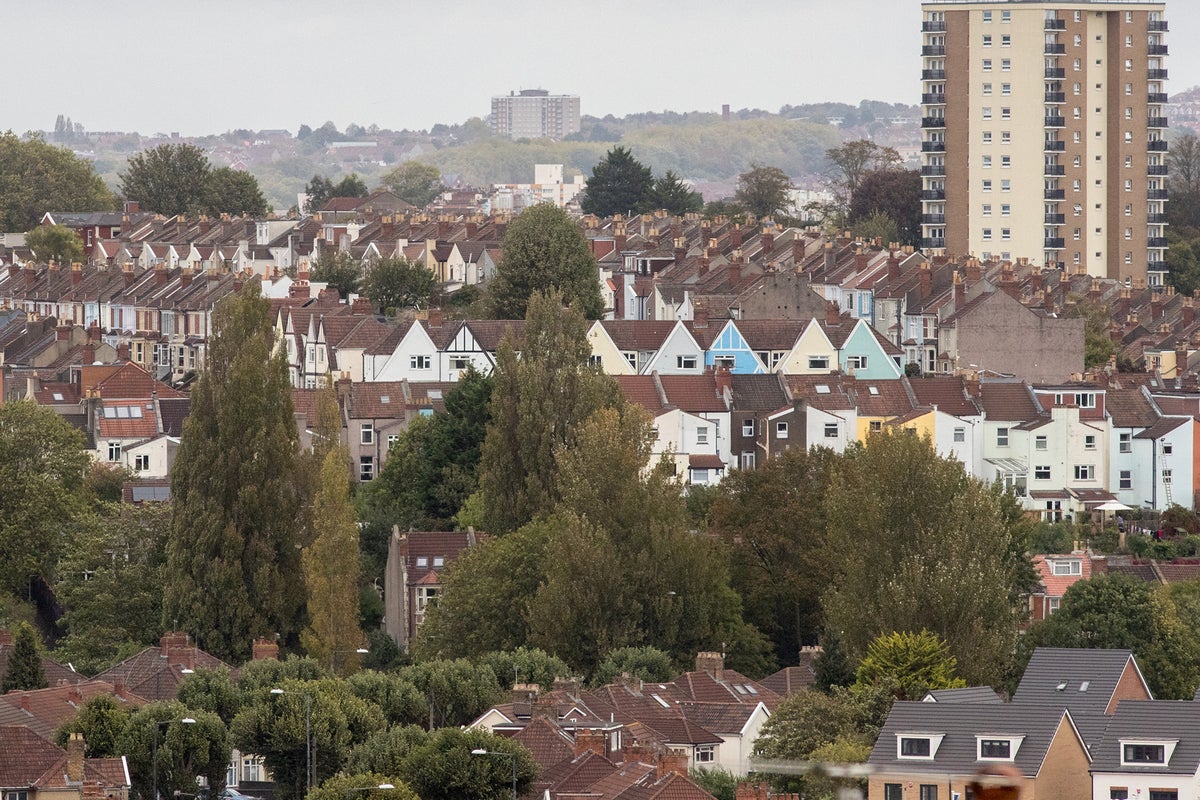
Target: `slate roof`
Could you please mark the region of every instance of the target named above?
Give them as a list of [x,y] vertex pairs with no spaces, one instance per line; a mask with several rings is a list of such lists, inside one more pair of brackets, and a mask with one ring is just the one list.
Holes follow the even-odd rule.
[[952,704],[956,703],[973,704],[1001,704],[1002,700],[992,687],[987,686],[932,690],[928,691],[923,699],[926,702]]
[[1106,571],[1111,575],[1123,575],[1151,583],[1156,583],[1160,581],[1153,565],[1148,563],[1130,563],[1126,564],[1109,564]]
[[[977,734],[1025,736],[1015,754],[1013,765],[1023,776],[1031,777],[1037,774],[1060,723],[1066,718],[1071,725],[1069,713],[1060,706],[997,704],[928,703],[917,701],[900,701],[895,703],[867,761],[873,767],[916,774],[971,775],[982,765],[977,758]],[[928,760],[898,758],[897,736],[904,733],[945,734],[933,758]]]
[[790,404],[777,374],[748,375],[735,374],[731,376],[733,408],[740,411],[751,411],[772,412]]
[[166,435],[178,437],[182,435],[183,424],[190,411],[190,397],[170,398],[160,396],[158,402],[163,431]]
[[1139,388],[1127,389],[1110,388],[1106,391],[1105,408],[1111,417],[1113,427],[1130,428],[1138,427],[1145,428],[1152,426],[1159,418],[1149,399]]
[[1028,663],[1012,700],[1013,705],[1048,707],[1068,707],[1073,714],[1092,713],[1105,713],[1127,664],[1134,663],[1131,650],[1123,649],[1085,649],[1037,647]]
[[[1110,719],[1103,738],[1093,750],[1093,772],[1105,772],[1195,775],[1200,768],[1200,728],[1198,710],[1193,701],[1127,701],[1120,704]],[[1152,740],[1179,740],[1167,765],[1121,766],[1121,739]]]

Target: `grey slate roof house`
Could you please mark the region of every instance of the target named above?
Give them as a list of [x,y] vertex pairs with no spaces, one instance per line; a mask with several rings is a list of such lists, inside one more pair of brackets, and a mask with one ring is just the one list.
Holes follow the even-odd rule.
[[1101,742],[1092,749],[1093,796],[1099,798],[1140,798],[1144,800],[1184,800],[1197,797],[1200,787],[1200,710],[1193,701],[1122,702],[1111,718]]

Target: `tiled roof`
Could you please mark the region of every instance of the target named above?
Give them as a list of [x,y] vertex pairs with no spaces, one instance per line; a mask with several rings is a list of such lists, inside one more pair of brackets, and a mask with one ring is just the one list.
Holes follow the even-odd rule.
[[84,366],[81,375],[81,385],[84,391],[93,387],[97,389],[101,398],[115,398],[119,399],[134,398],[148,399],[156,393],[158,397],[176,398],[185,396],[166,384],[156,380],[140,366],[130,361],[117,366]]
[[[149,402],[139,401],[132,402],[112,401],[105,401],[97,420],[97,436],[101,438],[144,439],[151,438],[157,434],[157,424],[153,404]],[[120,410],[130,416],[109,417],[108,413],[115,413]]]
[[569,760],[564,761],[544,771],[542,779],[548,784],[552,795],[567,792],[578,792],[617,771],[615,765],[604,757],[589,750]]
[[407,383],[409,403],[419,406],[429,406],[438,411],[445,410],[444,401],[446,396],[459,385],[453,382],[412,382]]
[[1132,651],[1121,649],[1082,649],[1037,647],[1026,668],[1012,700],[1012,704],[1028,707],[1068,707],[1074,713],[1104,713],[1128,664],[1132,663]]
[[815,672],[811,664],[806,664],[799,666],[786,667],[761,680],[760,683],[782,697],[815,685]]
[[918,403],[925,406],[936,406],[940,411],[957,416],[979,416],[979,408],[967,393],[963,378],[954,376],[928,376],[908,379]]
[[721,680],[717,680],[705,671],[694,671],[685,673],[672,681],[681,701],[686,700],[701,702],[756,704],[761,701],[771,710],[781,698],[767,687],[733,670],[725,669]]
[[16,789],[30,787],[63,756],[64,751],[26,726],[17,724],[2,724],[0,728],[0,787]]
[[52,738],[63,724],[75,718],[82,706],[93,697],[104,695],[110,696],[131,708],[138,708],[146,702],[141,696],[127,692],[119,693],[111,683],[101,680],[93,680],[30,691],[12,691],[0,696],[0,724],[23,724],[42,737]]
[[1123,575],[1150,583],[1157,583],[1161,581],[1153,565],[1145,563],[1131,563],[1129,564],[1109,564],[1107,567],[1107,573],[1111,575]]
[[1139,439],[1143,439],[1154,440],[1166,435],[1185,424],[1189,418],[1181,417],[1162,417],[1150,427],[1145,430],[1138,433],[1132,438]]
[[720,413],[728,410],[723,398],[718,392],[715,376],[708,374],[703,375],[658,375],[663,390],[670,404],[690,413]]
[[[1092,769],[1097,772],[1170,774],[1193,776],[1200,767],[1200,727],[1197,723],[1200,713],[1194,701],[1131,701],[1121,703],[1116,709],[1098,746],[1093,747]],[[1122,763],[1121,741],[1126,739],[1159,741],[1177,740],[1169,761],[1166,765],[1152,765],[1136,766]]]
[[1023,422],[1037,418],[1039,410],[1027,385],[1021,381],[995,381],[985,380],[980,383],[981,402],[988,420],[997,421]]
[[651,375],[616,375],[615,379],[623,394],[628,401],[641,406],[655,416],[661,413],[666,407],[658,390],[655,377]]
[[[409,531],[401,533],[400,553],[405,560],[405,567],[411,583],[418,581],[428,573],[443,568],[453,562],[463,550],[475,544],[479,535],[468,531],[446,532],[422,531]],[[441,564],[436,563],[436,559],[443,559]]]
[[[982,734],[1023,736],[1012,763],[1022,776],[1032,777],[1038,774],[1056,732],[1066,713],[1062,705],[1045,705],[930,703],[915,701],[901,701],[894,704],[886,722],[877,739],[868,761],[872,767],[891,771],[902,770],[909,774],[972,775],[979,768],[977,736]],[[943,736],[934,758],[923,760],[898,758],[897,738],[899,734],[936,731]],[[1083,779],[1088,778],[1084,766]]]
[[834,373],[823,375],[789,375],[785,376],[794,399],[803,399],[809,405],[825,412],[851,411],[855,409],[855,404],[846,391],[841,374]]
[[649,320],[605,320],[600,323],[618,349],[625,351],[645,351],[658,350],[676,326],[677,322]]
[[1155,566],[1165,582],[1172,583],[1195,580],[1200,579],[1200,563],[1190,563],[1178,562],[1155,562]]
[[304,414],[309,425],[315,424],[318,405],[323,389],[308,389],[292,388],[291,393],[294,414]]
[[688,721],[716,734],[731,735],[740,734],[746,724],[754,713],[757,707],[748,704],[685,702],[679,704],[679,710]]
[[747,344],[755,351],[784,351],[791,350],[809,323],[808,320],[738,320],[735,324]]
[[671,772],[660,777],[655,773],[649,773],[641,780],[619,795],[613,800],[712,800],[712,795],[685,776]]
[[506,331],[511,330],[518,340],[523,336],[525,324],[523,320],[468,320],[466,325],[481,348],[487,351],[495,351]]
[[[47,657],[42,654],[41,659],[44,676],[50,685],[56,685],[61,681],[72,683],[83,681],[85,678],[64,665]],[[0,644],[0,683],[2,683],[7,670],[8,659],[13,650],[13,646]]]
[[347,417],[351,419],[403,419],[407,416],[404,385],[402,381],[394,382],[360,382],[352,384],[350,392],[346,399],[347,407]]
[[1003,701],[993,688],[988,686],[951,689],[929,690],[924,698],[925,702],[947,703],[984,704],[999,704]]
[[178,687],[185,677],[181,669],[215,669],[223,667],[229,669],[229,665],[193,645],[171,650],[169,657],[164,657],[162,647],[149,647],[97,675],[96,679],[114,683],[123,681],[128,691],[150,700],[167,700],[175,697]]
[[[1033,566],[1039,575],[1040,581],[1048,597],[1063,597],[1068,589],[1078,581],[1090,579],[1092,575],[1092,560],[1086,553],[1076,553],[1064,555],[1038,555],[1033,558]],[[1062,561],[1080,561],[1080,574],[1072,575],[1055,575],[1050,563]]]
[[788,405],[788,399],[780,382],[779,376],[775,374],[753,375],[733,374],[731,378],[732,388],[732,407],[736,410],[772,412]]
[[160,396],[158,401],[163,431],[167,435],[178,437],[182,435],[183,424],[190,411],[190,398],[186,397],[172,398],[165,398]]
[[571,737],[558,726],[545,717],[533,717],[526,726],[512,736],[513,740],[525,746],[530,752],[534,760],[545,770],[574,757],[574,743]]
[[856,380],[852,383],[847,383],[847,388],[852,388],[858,411],[861,416],[892,417],[900,417],[914,409],[913,399],[909,395],[902,380]]
[[1109,388],[1106,393],[1105,408],[1111,417],[1113,426],[1124,428],[1146,428],[1151,426],[1157,421],[1158,416],[1149,400],[1140,388],[1122,389]]

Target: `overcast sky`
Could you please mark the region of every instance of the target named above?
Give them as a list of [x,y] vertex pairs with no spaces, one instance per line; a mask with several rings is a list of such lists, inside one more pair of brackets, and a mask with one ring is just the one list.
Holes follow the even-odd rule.
[[[581,0],[174,0],[60,0],[25,4],[7,19],[3,50],[10,78],[0,103],[0,130],[52,129],[59,112],[90,129],[205,134],[237,128],[296,128],[325,122],[416,129],[488,115],[491,96],[529,87],[581,96],[581,113],[598,116],[646,111],[718,111],[723,104],[777,111],[782,105],[831,100],[854,102],[866,98],[915,104],[919,97],[920,0]],[[1170,93],[1200,83],[1200,49],[1184,45],[1200,36],[1200,0],[1168,0]]]

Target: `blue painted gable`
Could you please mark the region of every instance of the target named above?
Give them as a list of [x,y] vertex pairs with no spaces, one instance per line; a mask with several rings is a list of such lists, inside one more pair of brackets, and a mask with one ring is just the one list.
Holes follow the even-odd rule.
[[843,372],[853,371],[856,377],[867,379],[893,379],[901,377],[902,370],[884,350],[865,321],[859,320],[839,352],[839,365]]
[[705,366],[714,366],[718,359],[727,361],[732,358],[731,373],[736,374],[761,374],[767,371],[759,358],[745,341],[733,322],[729,321],[705,353]]

